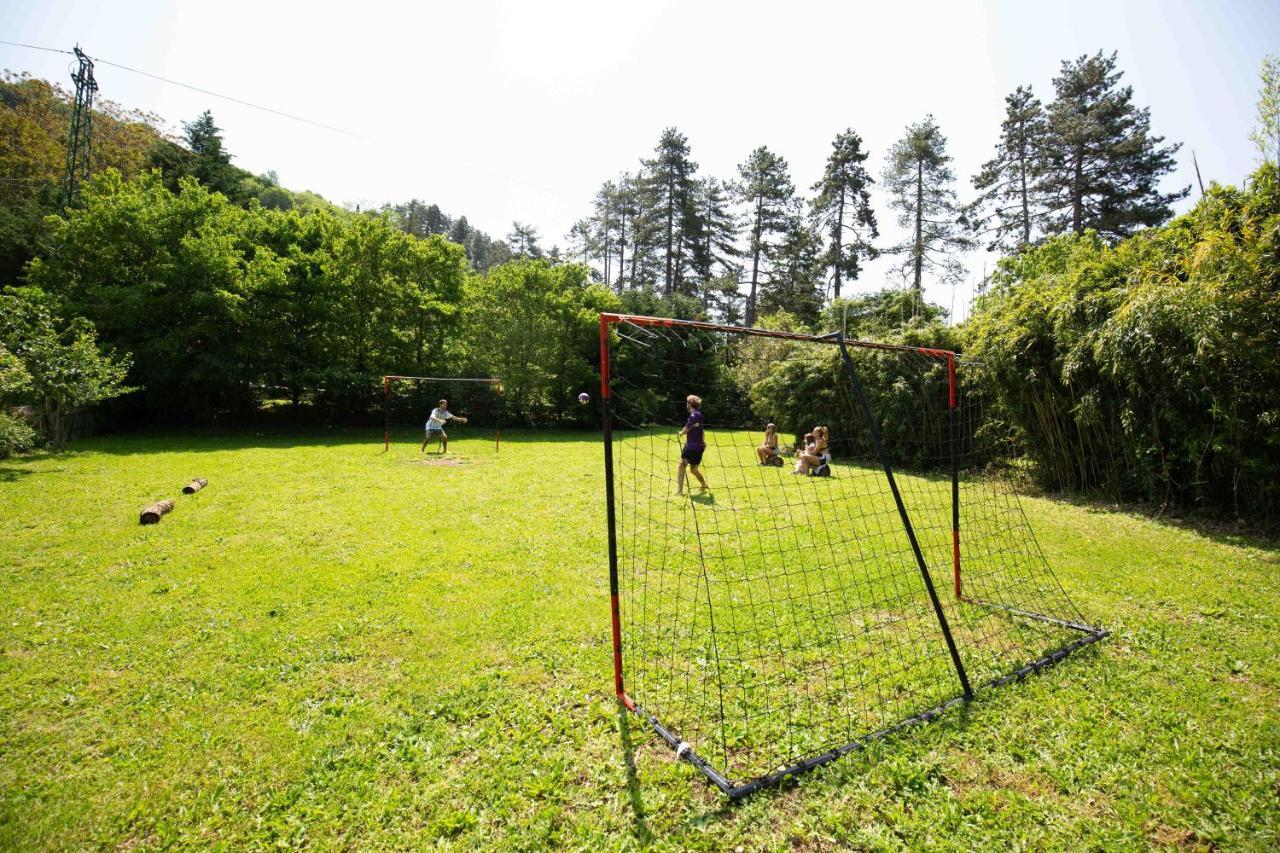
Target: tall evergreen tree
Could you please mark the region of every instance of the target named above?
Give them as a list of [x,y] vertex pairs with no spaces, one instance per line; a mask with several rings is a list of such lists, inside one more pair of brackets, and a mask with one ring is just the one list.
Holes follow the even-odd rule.
[[1043,207],[1036,188],[1037,172],[1045,139],[1046,128],[1043,106],[1029,87],[1020,86],[1006,98],[1006,114],[994,157],[985,163],[971,181],[980,194],[971,206],[971,228],[986,240],[991,251],[1011,252],[1030,243],[1043,215]]
[[738,222],[731,205],[730,190],[722,181],[709,177],[697,183],[696,196],[698,238],[692,249],[692,269],[698,280],[699,290],[704,310],[710,310],[715,293],[716,282],[727,276],[737,277],[739,270],[736,260],[740,253],[736,243]]
[[655,150],[655,157],[644,161],[640,184],[640,195],[647,240],[653,247],[662,267],[663,294],[669,297],[675,292],[683,274],[682,265],[687,258],[684,253],[693,213],[694,176],[698,165],[691,160],[687,137],[674,128],[666,128]]
[[185,171],[211,190],[221,192],[229,198],[237,201],[240,171],[231,165],[231,156],[224,146],[221,129],[215,123],[210,111],[206,110],[194,122],[184,123],[183,141],[195,157],[187,163]]
[[859,135],[850,129],[836,136],[822,178],[812,187],[816,195],[812,202],[814,219],[821,234],[826,236],[826,248],[820,258],[823,268],[831,270],[834,298],[841,298],[842,282],[856,280],[860,274],[862,258],[875,258],[877,253],[871,241],[879,237],[876,217],[870,201],[870,187],[873,182],[864,164],[869,155],[864,149]]
[[1174,156],[1181,144],[1162,146],[1164,138],[1150,134],[1150,109],[1139,109],[1132,104],[1132,87],[1118,85],[1123,73],[1116,70],[1116,53],[1106,56],[1102,52],[1062,63],[1061,73],[1053,80],[1057,96],[1047,111],[1048,132],[1038,189],[1048,197],[1049,210],[1046,222],[1047,233],[1082,232],[1092,228],[1110,240],[1122,239],[1139,228],[1161,224],[1172,215],[1171,204],[1189,194],[1190,186],[1166,195],[1158,190],[1159,179],[1175,168]]
[[787,232],[796,203],[794,186],[790,178],[787,161],[762,146],[753,151],[738,168],[739,182],[736,188],[738,201],[745,207],[748,236],[747,256],[750,260],[750,286],[745,309],[745,319],[748,325],[755,322],[762,273],[766,272],[779,244]]
[[[467,220],[466,216],[460,216],[453,224],[449,230],[448,239],[453,242],[463,246],[469,249],[468,245],[471,237],[472,229]],[[468,256],[470,260],[470,255],[468,250]]]
[[536,227],[515,221],[512,225],[512,229],[506,238],[512,255],[520,259],[531,258],[539,258],[544,255],[537,243],[538,239],[538,233]]
[[777,249],[775,264],[767,283],[762,289],[760,297],[760,314],[784,310],[796,316],[808,326],[816,325],[822,305],[822,279],[825,260],[821,235],[814,223],[808,222],[798,213],[788,217],[783,239]]
[[964,235],[952,185],[955,179],[950,163],[952,159],[946,150],[947,141],[932,116],[928,115],[923,121],[909,126],[904,137],[893,146],[888,155],[883,180],[891,196],[890,206],[899,212],[898,223],[910,233],[893,251],[905,257],[900,268],[915,293],[917,305],[923,302],[923,278],[926,271],[937,274],[944,281],[956,281],[965,272],[955,254],[970,248],[970,242]]

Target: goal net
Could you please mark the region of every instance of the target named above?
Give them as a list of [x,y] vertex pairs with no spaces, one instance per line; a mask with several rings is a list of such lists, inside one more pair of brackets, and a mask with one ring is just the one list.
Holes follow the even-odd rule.
[[[1000,430],[984,417],[975,365],[948,351],[647,317],[602,314],[600,325],[608,529],[616,691],[626,707],[640,715],[676,753],[734,799],[840,756],[912,724],[929,721],[980,692],[1027,675],[1106,635],[1083,618],[1047,564],[996,450]],[[705,494],[689,469],[683,497],[674,492],[691,393],[701,397],[706,443],[698,469],[710,488]],[[762,449],[769,422],[777,425],[778,453]]]
[[[450,452],[498,451],[501,439],[500,431],[504,413],[501,380],[495,378],[423,377],[391,375],[383,378],[382,400],[384,449],[389,452],[407,448],[417,451],[424,439],[426,423],[430,414],[441,400],[447,400],[449,412],[467,419],[465,424],[450,421],[446,426]],[[428,447],[428,451],[441,449],[441,444],[436,443]]]

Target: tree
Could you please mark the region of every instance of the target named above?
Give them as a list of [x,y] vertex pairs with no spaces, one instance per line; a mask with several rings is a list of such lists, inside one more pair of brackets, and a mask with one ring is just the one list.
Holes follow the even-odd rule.
[[823,298],[822,289],[823,254],[821,237],[814,226],[797,213],[789,217],[783,240],[776,250],[776,263],[767,284],[761,290],[759,312],[764,315],[784,311],[798,318],[807,326],[812,327],[817,321]]
[[1042,204],[1037,194],[1036,180],[1045,141],[1046,126],[1043,107],[1029,87],[1020,86],[1006,98],[1006,114],[994,157],[984,163],[972,182],[979,195],[971,206],[971,227],[988,241],[988,250],[1010,252],[1032,243],[1033,234],[1042,217]]
[[639,184],[640,205],[648,244],[657,250],[653,260],[660,260],[663,272],[663,293],[668,296],[675,292],[683,277],[683,267],[692,218],[696,215],[693,204],[694,176],[698,167],[690,158],[688,139],[675,128],[667,128],[661,136],[652,159],[644,161]]
[[871,242],[879,236],[875,214],[870,202],[870,187],[873,182],[864,165],[869,155],[863,148],[860,136],[850,129],[836,136],[822,177],[812,188],[816,194],[812,202],[812,212],[817,228],[827,239],[825,250],[820,258],[823,268],[831,270],[834,298],[840,298],[843,280],[856,280],[860,274],[862,257],[873,258],[879,254]]
[[285,275],[286,263],[270,249],[255,242],[265,210],[239,208],[189,177],[182,179],[180,194],[170,193],[153,172],[126,183],[112,170],[87,183],[82,194],[83,208],[69,211],[66,220],[55,220],[52,235],[60,250],[30,263],[27,282],[61,298],[69,316],[86,316],[107,344],[133,354],[136,363],[130,379],[145,389],[133,402],[149,414],[172,419],[206,419],[218,412],[248,409],[254,403],[255,363],[262,344],[247,334],[255,292]]
[[786,235],[796,203],[794,186],[790,178],[787,161],[763,146],[753,151],[738,168],[737,200],[745,206],[748,232],[748,253],[751,267],[750,287],[746,305],[746,322],[749,326],[755,321],[762,269],[771,262],[778,244]]
[[[64,447],[70,436],[71,417],[83,408],[133,390],[125,386],[124,381],[130,367],[128,355],[118,359],[100,351],[94,326],[82,317],[65,322],[59,318],[52,298],[37,288],[9,288],[0,295],[0,352],[7,351],[20,363],[25,375],[16,377],[41,402],[41,425],[48,441],[55,447]],[[11,363],[8,373],[15,372]]]
[[728,277],[737,278],[740,268],[736,261],[741,254],[736,244],[739,223],[731,205],[731,188],[712,176],[697,182],[695,189],[695,201],[697,230],[692,248],[691,267],[698,280],[704,312],[709,309],[715,296],[715,281]]
[[185,174],[195,177],[201,184],[216,192],[221,192],[232,200],[239,201],[241,195],[237,192],[242,172],[231,165],[231,155],[225,149],[220,128],[215,123],[210,111],[206,110],[195,121],[184,124],[183,138],[194,157],[186,165]]
[[542,258],[542,251],[537,244],[538,234],[536,227],[515,221],[512,225],[512,230],[507,237],[507,242],[513,255],[518,259],[535,258]]
[[[483,275],[469,278],[465,306],[466,337],[470,348],[459,363],[478,374],[502,376],[504,401],[539,424],[566,418],[566,403],[584,388],[599,387],[598,313],[617,308],[617,297],[604,285],[592,283],[586,266],[578,264],[552,265],[544,260],[521,260],[496,267]],[[570,417],[583,415],[579,406],[569,407]]]
[[891,196],[890,206],[899,212],[898,224],[910,232],[905,240],[891,251],[904,257],[900,270],[910,284],[918,303],[923,303],[923,278],[926,271],[937,274],[943,281],[955,281],[964,274],[963,267],[954,255],[971,247],[963,233],[953,190],[954,175],[950,166],[951,158],[946,149],[947,141],[932,116],[928,115],[923,121],[909,126],[904,137],[893,146],[888,155],[883,180]]
[[1054,79],[1056,99],[1048,108],[1046,142],[1037,190],[1046,196],[1049,208],[1045,230],[1052,235],[1069,231],[1078,235],[1091,228],[1112,241],[1131,235],[1137,228],[1162,224],[1172,215],[1171,204],[1189,194],[1190,186],[1165,195],[1158,190],[1159,179],[1175,169],[1174,155],[1182,145],[1161,146],[1164,137],[1150,135],[1150,109],[1137,109],[1132,103],[1132,87],[1117,87],[1123,73],[1116,71],[1116,53],[1106,56],[1101,53],[1063,62],[1060,75]]
[[1261,82],[1257,106],[1257,124],[1251,133],[1250,138],[1258,148],[1262,162],[1280,163],[1280,57],[1269,55],[1263,61],[1260,76]]

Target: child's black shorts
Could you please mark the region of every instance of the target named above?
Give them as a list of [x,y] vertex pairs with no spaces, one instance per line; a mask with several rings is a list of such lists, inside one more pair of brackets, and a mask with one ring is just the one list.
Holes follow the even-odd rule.
[[691,465],[696,466],[701,464],[705,448],[701,448],[691,449],[687,447],[682,450],[681,457]]

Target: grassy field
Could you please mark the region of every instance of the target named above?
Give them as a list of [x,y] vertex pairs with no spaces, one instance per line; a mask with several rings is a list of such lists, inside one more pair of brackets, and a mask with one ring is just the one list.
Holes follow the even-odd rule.
[[[731,806],[634,719],[620,714],[612,696],[599,443],[590,435],[505,435],[498,457],[486,441],[451,442],[450,464],[425,463],[405,446],[387,456],[373,432],[218,436],[175,433],[86,440],[73,453],[0,463],[0,848],[187,845],[348,847],[667,848],[741,849],[957,847],[1111,848],[1132,846],[1275,848],[1280,839],[1280,551],[1274,544],[1196,532],[1126,514],[1040,498],[1025,502],[1047,555],[1083,613],[1113,631],[1113,637],[1026,681],[987,693],[971,706],[843,759],[785,787]],[[139,527],[136,511],[198,475],[211,481],[156,527]]]

